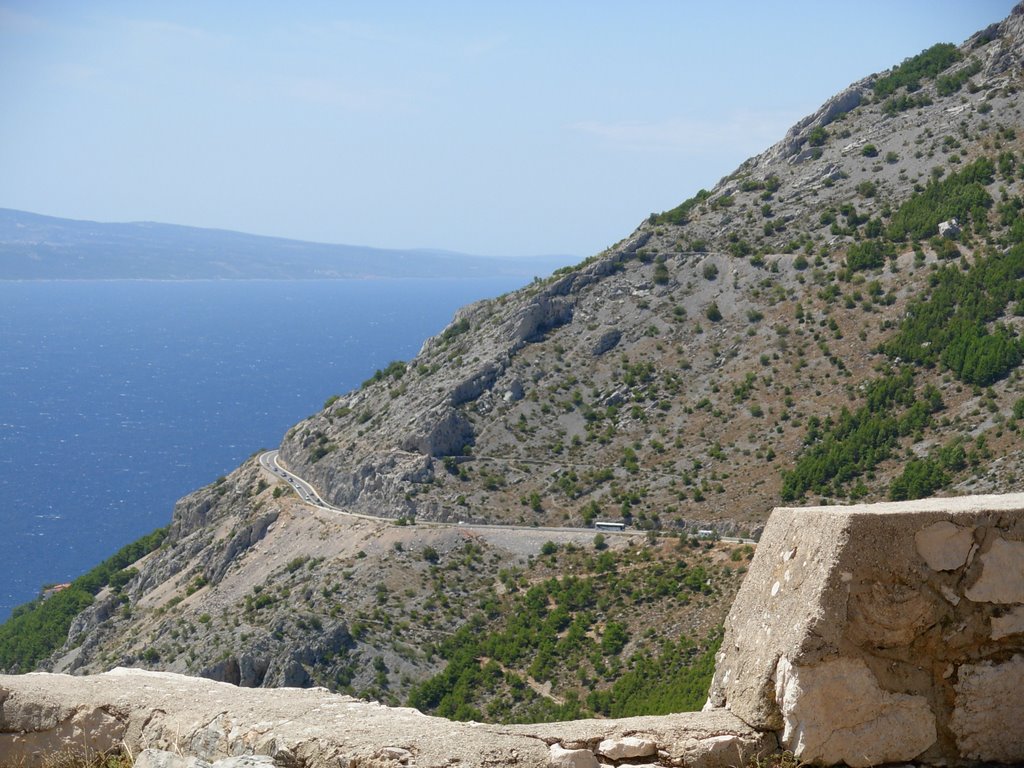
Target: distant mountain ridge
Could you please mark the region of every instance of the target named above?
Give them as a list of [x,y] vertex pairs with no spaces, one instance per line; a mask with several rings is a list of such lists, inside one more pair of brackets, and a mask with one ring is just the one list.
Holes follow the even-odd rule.
[[140,279],[163,280],[227,279],[349,279],[372,278],[447,278],[545,275],[574,259],[568,256],[487,257],[433,249],[387,249],[362,246],[317,243],[229,231],[150,222],[108,223],[66,219],[9,209],[0,209],[0,279],[13,280],[63,279]]

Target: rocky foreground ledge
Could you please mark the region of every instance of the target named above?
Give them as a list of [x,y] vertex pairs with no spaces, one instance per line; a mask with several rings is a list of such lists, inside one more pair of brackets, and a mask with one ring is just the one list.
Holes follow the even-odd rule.
[[1024,763],[1024,493],[844,507],[788,508],[774,510],[730,615],[705,711],[654,717],[506,726],[458,723],[333,694],[323,689],[249,689],[172,674],[120,668],[91,678],[41,674],[0,677],[0,765],[37,766],[54,753],[71,749],[102,751],[122,746],[138,757],[137,768],[192,768],[219,762],[218,768],[271,765],[283,768],[394,768],[398,766],[542,766],[582,768],[640,765],[722,768],[748,765],[752,759],[784,747],[808,764],[865,766],[904,762],[948,766]]
[[280,766],[379,768],[451,766],[598,766],[600,761],[625,766],[632,762],[719,767],[744,764],[753,756],[770,752],[775,746],[774,735],[757,733],[728,712],[512,726],[452,722],[405,708],[390,708],[317,689],[249,689],[176,674],[119,668],[101,675],[78,677],[40,673],[0,677],[0,765],[41,765],[46,756],[75,745],[94,752],[125,746],[136,756],[146,747],[168,755],[145,754],[146,765],[175,766],[177,756],[195,757],[208,763],[239,755],[264,755]]

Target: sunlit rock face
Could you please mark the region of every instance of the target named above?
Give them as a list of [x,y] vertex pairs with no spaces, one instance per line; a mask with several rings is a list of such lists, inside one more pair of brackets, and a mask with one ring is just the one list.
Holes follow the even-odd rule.
[[1024,760],[1024,741],[1018,728],[1024,717],[1024,603],[1024,493],[838,507],[783,508],[773,511],[748,575],[729,616],[709,699],[709,707],[727,708],[753,727],[778,733],[781,744],[807,762],[859,766],[911,760],[963,765],[975,761],[1018,763]]
[[71,676],[40,673],[0,677],[0,765],[42,768],[54,765],[55,756],[91,755],[117,749],[136,756],[139,768],[356,768],[396,768],[418,766],[474,768],[533,768],[662,765],[715,768],[749,764],[777,749],[774,735],[757,732],[726,711],[526,725],[505,725],[453,722],[406,708],[392,708],[315,688],[244,688],[200,678],[134,669],[117,669],[97,676]]

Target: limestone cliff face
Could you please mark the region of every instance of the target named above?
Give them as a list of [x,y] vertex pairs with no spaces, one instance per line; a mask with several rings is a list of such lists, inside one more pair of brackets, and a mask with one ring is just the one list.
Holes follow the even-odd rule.
[[[450,474],[451,464],[471,462],[485,451],[504,476],[515,457],[504,449],[509,435],[496,434],[491,441],[485,433],[506,428],[497,420],[516,406],[530,388],[535,399],[540,381],[553,375],[531,361],[530,346],[551,347],[543,342],[561,328],[572,343],[593,347],[593,332],[578,340],[579,327],[573,325],[575,313],[601,297],[611,286],[597,284],[622,268],[649,236],[640,235],[581,269],[505,298],[464,308],[440,335],[428,340],[414,361],[392,367],[384,377],[334,401],[327,409],[294,428],[281,445],[281,458],[293,470],[310,479],[332,503],[370,514],[394,517],[407,516],[438,520],[491,518],[492,510],[458,510],[430,490]],[[647,319],[641,314],[620,319],[633,326]],[[621,328],[604,330],[622,336]]]

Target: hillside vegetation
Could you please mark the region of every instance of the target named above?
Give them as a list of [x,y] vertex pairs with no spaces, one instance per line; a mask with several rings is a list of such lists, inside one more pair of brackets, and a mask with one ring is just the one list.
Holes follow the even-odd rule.
[[424,711],[459,720],[510,722],[542,722],[600,715],[616,717],[698,710],[704,704],[720,638],[719,624],[754,551],[750,544],[727,549],[684,537],[655,546],[632,547],[616,552],[597,534],[593,550],[549,545],[528,570],[506,569],[498,573],[503,595],[492,598],[481,611],[436,649],[447,662],[443,672],[412,688],[408,703]]
[[[51,668],[90,672],[123,663],[183,671],[247,685],[320,685],[390,702],[408,702],[451,717],[519,720],[662,711],[696,705],[717,638],[715,631],[749,552],[689,545],[701,530],[756,538],[772,506],[1017,490],[1024,469],[1020,422],[1024,417],[1024,281],[1024,124],[1020,103],[1024,57],[1024,12],[958,46],[938,45],[888,71],[856,82],[716,185],[645,221],[623,242],[517,292],[466,307],[410,361],[394,361],[287,432],[279,458],[335,506],[386,522],[339,515],[303,504],[279,479],[251,460],[219,483],[179,501],[166,540],[118,590],[107,588],[75,619],[68,642],[43,664]],[[595,548],[595,520],[622,521],[629,531],[608,536],[610,551]]]

